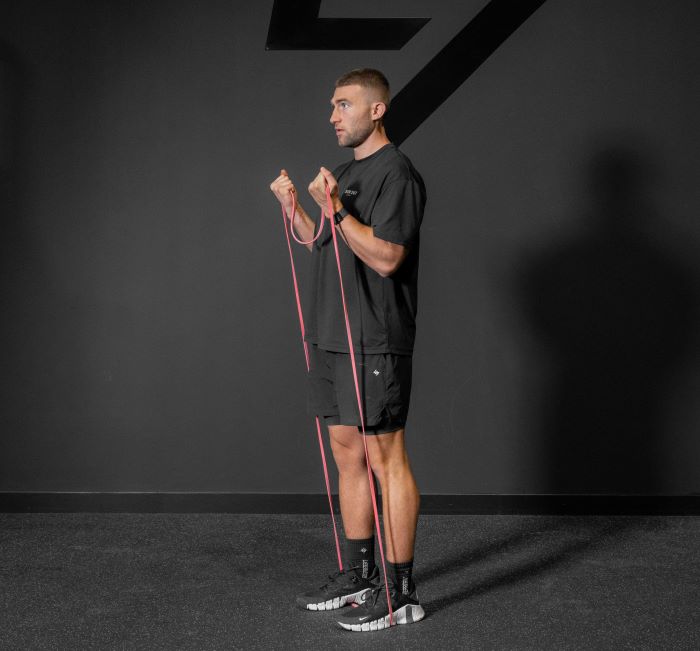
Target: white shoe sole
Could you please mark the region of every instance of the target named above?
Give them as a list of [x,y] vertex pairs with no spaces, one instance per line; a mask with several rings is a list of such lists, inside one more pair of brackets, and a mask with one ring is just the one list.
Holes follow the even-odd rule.
[[324,611],[338,609],[350,604],[355,603],[361,604],[364,600],[364,595],[371,590],[367,588],[352,594],[313,604],[307,604],[306,609],[314,611]]
[[[422,606],[408,604],[393,612],[393,625],[409,624],[419,621],[424,618],[425,612]],[[390,627],[389,620],[389,615],[370,622],[352,625],[339,622],[337,623],[344,629],[356,632],[367,632],[385,629]]]

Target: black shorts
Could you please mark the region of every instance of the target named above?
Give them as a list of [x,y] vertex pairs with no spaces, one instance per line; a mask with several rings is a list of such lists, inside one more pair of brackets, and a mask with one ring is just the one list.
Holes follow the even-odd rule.
[[[360,394],[364,408],[365,430],[367,434],[379,434],[393,432],[405,427],[409,409],[412,375],[412,359],[411,355],[379,354],[368,354],[362,355],[355,353]],[[311,415],[322,417],[326,425],[355,425],[361,430],[357,399],[350,354],[327,351],[309,343],[310,371],[308,375],[308,410]]]

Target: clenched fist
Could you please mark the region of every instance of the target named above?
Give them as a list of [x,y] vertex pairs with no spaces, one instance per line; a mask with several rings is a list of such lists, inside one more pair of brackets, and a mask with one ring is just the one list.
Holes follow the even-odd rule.
[[294,216],[291,214],[293,201],[291,192],[296,195],[296,190],[294,185],[288,175],[285,169],[282,169],[279,176],[270,184],[270,188],[273,193],[287,213],[290,220]]
[[[316,177],[310,184],[308,188],[309,193],[319,206],[325,210],[327,208],[326,185],[330,186],[329,187],[334,210],[338,210],[337,206],[339,202],[338,191],[338,184],[332,173],[327,169],[321,166],[319,174]],[[331,217],[331,215],[326,216]]]

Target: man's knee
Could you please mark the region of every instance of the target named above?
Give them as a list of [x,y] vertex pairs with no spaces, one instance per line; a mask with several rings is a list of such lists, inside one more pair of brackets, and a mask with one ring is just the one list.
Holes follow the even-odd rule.
[[336,463],[340,472],[366,469],[366,460],[364,448],[361,435],[358,436],[357,427],[338,425],[329,427],[331,446]]
[[385,476],[402,472],[404,470],[409,468],[409,464],[407,454],[403,442],[404,430],[399,430],[395,432],[368,437],[368,449],[371,466],[373,471],[381,481]]

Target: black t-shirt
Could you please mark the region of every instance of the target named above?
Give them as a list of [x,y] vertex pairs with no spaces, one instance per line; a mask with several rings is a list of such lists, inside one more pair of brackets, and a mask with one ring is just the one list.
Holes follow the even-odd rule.
[[[352,252],[337,231],[338,245],[353,342],[356,352],[368,354],[389,353],[409,355],[413,352],[417,306],[417,279],[419,256],[419,232],[426,200],[426,192],[423,180],[408,158],[394,144],[390,143],[365,158],[344,163],[332,171],[338,182],[341,201],[350,215],[373,228],[374,235],[383,240],[406,246],[410,250],[396,272],[388,277],[382,277]],[[311,288],[307,306],[306,340],[326,350],[349,353],[332,233],[326,226],[322,235],[315,243],[312,252]]]

